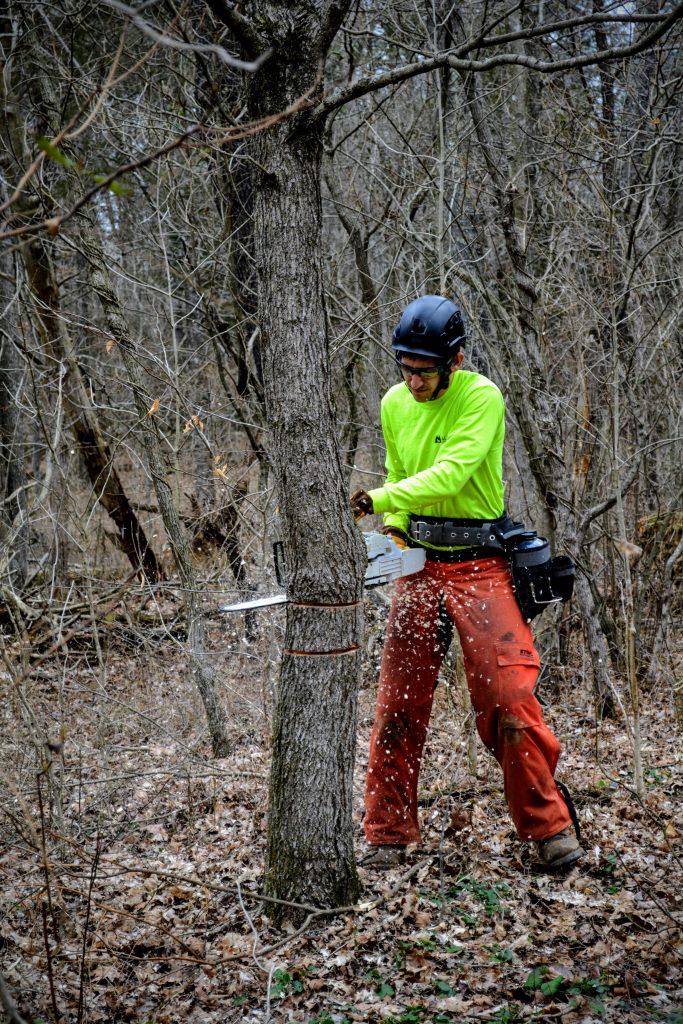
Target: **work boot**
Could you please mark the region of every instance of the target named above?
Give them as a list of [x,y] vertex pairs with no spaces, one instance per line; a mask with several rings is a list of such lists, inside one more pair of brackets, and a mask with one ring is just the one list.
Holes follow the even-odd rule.
[[557,834],[537,842],[538,853],[544,865],[551,871],[571,865],[584,856],[584,851],[580,845],[572,826],[568,826]]
[[386,870],[395,867],[404,863],[406,858],[406,847],[402,845],[376,845],[371,847],[367,853],[360,859],[360,867],[380,870]]

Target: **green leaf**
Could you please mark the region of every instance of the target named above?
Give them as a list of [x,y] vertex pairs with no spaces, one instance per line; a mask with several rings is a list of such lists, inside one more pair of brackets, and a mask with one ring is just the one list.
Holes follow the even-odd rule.
[[524,983],[524,988],[535,990],[540,988],[544,982],[543,979],[549,972],[549,968],[546,966],[541,966],[531,971]]
[[[129,196],[132,192],[132,190],[115,179],[107,185],[108,190],[117,195],[124,197]],[[109,175],[94,173],[91,176],[93,181],[98,184],[103,184],[107,179]]]
[[380,998],[388,997],[392,997],[395,995],[395,991],[393,987],[389,984],[387,982],[383,982],[377,993]]
[[70,168],[75,165],[74,161],[63,153],[60,149],[44,136],[38,136],[37,140],[37,144],[40,150],[45,153],[47,157],[63,166]]
[[560,989],[563,984],[565,979],[561,976],[559,976],[542,983],[539,988],[544,995],[552,995]]

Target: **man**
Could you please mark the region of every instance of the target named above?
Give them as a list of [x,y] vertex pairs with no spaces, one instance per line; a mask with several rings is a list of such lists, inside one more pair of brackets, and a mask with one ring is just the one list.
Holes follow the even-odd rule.
[[403,862],[407,845],[420,841],[417,802],[418,775],[439,668],[445,652],[444,616],[458,628],[478,733],[503,770],[505,797],[519,837],[536,842],[541,860],[548,869],[564,868],[583,856],[565,802],[553,778],[561,747],[545,722],[533,691],[540,667],[530,628],[517,605],[506,558],[486,544],[491,522],[505,521],[502,458],[504,435],[504,402],[499,390],[488,378],[461,369],[465,334],[459,307],[445,297],[426,295],[409,304],[394,332],[392,345],[403,380],[388,391],[381,404],[387,475],[383,488],[356,491],[350,499],[355,516],[383,512],[386,532],[400,545],[419,544],[427,550],[425,569],[398,581],[388,623],[369,758],[364,827],[370,850],[364,864],[381,868]]

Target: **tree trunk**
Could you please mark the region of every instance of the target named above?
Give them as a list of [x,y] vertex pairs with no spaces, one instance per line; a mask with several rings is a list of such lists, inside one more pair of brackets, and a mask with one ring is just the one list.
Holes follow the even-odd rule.
[[71,337],[59,309],[59,292],[49,243],[41,236],[22,244],[20,248],[34,300],[35,316],[43,339],[56,363],[65,367],[63,399],[70,426],[96,497],[116,524],[120,546],[135,569],[142,569],[147,579],[154,583],[164,578],[164,572],[129,501],[115,466],[96,413],[92,406]]
[[[269,448],[277,482],[288,572],[287,587],[291,602],[287,607],[285,643],[275,717],[266,860],[266,891],[271,897],[320,905],[351,903],[359,893],[352,843],[352,777],[355,751],[356,705],[362,631],[362,574],[365,552],[348,507],[330,395],[328,339],[323,291],[320,180],[322,126],[309,126],[305,111],[281,122],[254,137],[254,225],[266,408],[271,432]],[[259,3],[251,5],[253,24],[265,26],[272,55],[247,84],[251,117],[272,115],[316,88],[327,48],[346,4],[334,5],[334,24],[324,24],[318,5]]]
[[206,648],[205,622],[197,580],[185,534],[167,477],[159,436],[152,417],[148,415],[153,402],[141,376],[135,349],[123,310],[111,283],[103,251],[91,222],[84,216],[81,220],[81,240],[89,268],[93,288],[101,303],[108,329],[117,343],[128,377],[140,421],[142,439],[159,507],[183,588],[188,636],[188,650],[193,676],[205,708],[214,757],[226,756],[230,750],[227,728],[227,716],[215,688],[212,657]]
[[[571,489],[560,453],[562,449],[557,420],[549,399],[550,392],[536,322],[537,290],[517,228],[514,204],[514,191],[509,186],[497,160],[489,128],[488,115],[480,96],[476,77],[465,78],[465,88],[476,134],[493,184],[494,200],[498,207],[507,254],[513,269],[515,312],[519,329],[508,339],[509,396],[528,454],[529,464],[553,525],[559,506],[566,510],[562,533],[567,549],[572,556],[580,559],[575,513],[571,500]],[[588,581],[581,578],[580,568],[575,593],[586,640],[590,649],[596,702],[601,713],[613,713],[614,703],[608,643],[599,621]]]
[[13,330],[10,319],[14,305],[10,287],[12,263],[9,251],[5,249],[0,266],[0,593],[7,587],[11,593],[21,593],[26,579],[28,562],[28,524],[26,510],[23,446],[17,412],[21,376],[12,340]]
[[[129,501],[118,474],[96,412],[92,405],[79,363],[76,350],[65,318],[61,315],[59,288],[55,272],[51,241],[43,234],[24,240],[19,247],[34,304],[36,327],[56,370],[60,365],[65,368],[63,399],[71,430],[97,499],[116,524],[119,543],[135,570],[141,569],[152,583],[164,578],[164,573]],[[31,164],[25,128],[20,122],[17,100],[9,86],[9,76],[1,75],[0,92],[5,119],[0,124],[0,142],[5,153],[4,164],[13,177],[16,170]],[[38,207],[36,197],[27,191],[15,205],[17,221],[29,220],[36,216]]]

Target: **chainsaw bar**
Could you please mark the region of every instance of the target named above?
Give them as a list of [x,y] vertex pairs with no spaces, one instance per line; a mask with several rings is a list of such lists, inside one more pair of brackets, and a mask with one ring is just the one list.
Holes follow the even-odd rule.
[[286,594],[279,594],[273,596],[248,600],[219,607],[219,612],[236,612],[279,605],[287,603],[288,599]]
[[[368,564],[365,576],[365,588],[384,585],[404,576],[410,575],[419,571],[424,567],[426,555],[424,548],[399,548],[388,536],[378,533],[365,533],[364,537],[368,556]],[[289,600],[285,593],[267,597],[257,598],[221,606],[218,611],[225,613],[238,612],[286,604]]]

